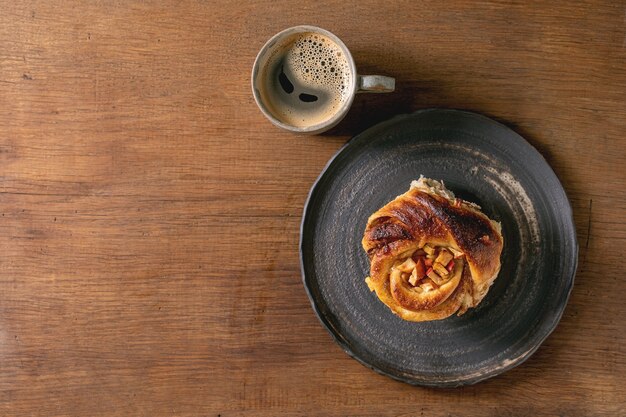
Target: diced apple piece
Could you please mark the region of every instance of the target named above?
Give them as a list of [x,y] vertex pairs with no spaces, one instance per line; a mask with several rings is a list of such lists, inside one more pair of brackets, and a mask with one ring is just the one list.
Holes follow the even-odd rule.
[[425,292],[433,290],[436,288],[436,284],[430,279],[428,278],[424,278],[421,282],[419,286],[425,291],[427,291]]
[[435,251],[435,248],[428,244],[426,244],[423,248],[424,251],[429,255],[433,255]]
[[451,272],[453,269],[455,264],[454,260],[451,260],[447,266],[446,267],[447,270]]
[[435,263],[440,263],[443,267],[443,265],[447,265],[453,258],[453,257],[452,253],[445,249],[442,249],[439,253],[439,254],[435,260]]
[[400,271],[407,273],[409,273],[413,270],[415,266],[415,262],[410,258],[407,258],[404,262],[397,267]]
[[419,279],[423,278],[426,274],[426,269],[423,258],[419,258],[413,271],[416,275],[418,279]]
[[414,269],[411,275],[408,280],[408,281],[412,286],[416,286],[417,282],[422,278],[420,276],[419,279],[416,273],[416,269]]
[[429,269],[429,271],[427,274],[427,275],[432,281],[438,285],[441,285],[444,281],[433,269]]
[[449,271],[447,270],[445,266],[437,262],[435,262],[433,266],[433,270],[439,275],[444,278],[447,278],[448,274],[449,276]]

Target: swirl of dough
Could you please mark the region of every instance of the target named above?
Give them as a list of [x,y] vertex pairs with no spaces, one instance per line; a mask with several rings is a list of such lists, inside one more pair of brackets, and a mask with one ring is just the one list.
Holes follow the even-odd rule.
[[366,283],[382,302],[401,318],[411,321],[425,321],[443,319],[455,313],[460,315],[479,304],[498,275],[503,242],[499,224],[485,216],[477,205],[458,199],[438,181],[422,178],[413,182],[409,191],[399,196],[373,214],[368,220],[362,244],[370,259],[370,276],[366,278]]

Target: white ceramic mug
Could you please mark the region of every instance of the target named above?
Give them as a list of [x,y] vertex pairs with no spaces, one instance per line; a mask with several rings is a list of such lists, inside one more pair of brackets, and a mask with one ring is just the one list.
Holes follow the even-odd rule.
[[263,47],[258,54],[254,63],[252,74],[252,88],[255,101],[265,116],[275,125],[293,132],[314,134],[323,132],[333,127],[344,118],[352,104],[355,94],[362,92],[380,93],[395,91],[395,78],[377,75],[359,75],[350,51],[340,39],[330,32],[318,27],[305,25],[289,28],[273,36]]

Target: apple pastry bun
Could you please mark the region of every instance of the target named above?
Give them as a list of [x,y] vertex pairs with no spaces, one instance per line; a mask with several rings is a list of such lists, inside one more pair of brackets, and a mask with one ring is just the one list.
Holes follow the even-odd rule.
[[363,247],[370,260],[370,275],[365,280],[371,291],[397,315],[403,319],[416,322],[443,319],[455,314],[461,315],[481,302],[499,273],[503,241],[500,224],[490,219],[482,213],[477,205],[457,198],[438,181],[421,177],[418,181],[413,181],[409,190],[384,206],[369,217],[362,242]]

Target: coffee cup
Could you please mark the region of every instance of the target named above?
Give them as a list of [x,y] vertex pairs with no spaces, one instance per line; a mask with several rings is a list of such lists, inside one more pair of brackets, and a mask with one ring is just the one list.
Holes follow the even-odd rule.
[[377,75],[359,75],[350,51],[340,39],[329,31],[313,26],[304,25],[289,28],[275,35],[262,47],[255,60],[252,73],[252,89],[255,100],[264,115],[275,125],[293,132],[314,134],[323,132],[333,127],[345,117],[357,93],[366,92],[375,93],[392,92],[395,88],[395,78]]

